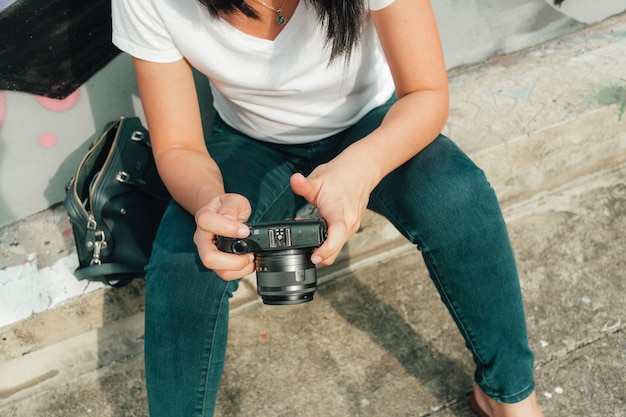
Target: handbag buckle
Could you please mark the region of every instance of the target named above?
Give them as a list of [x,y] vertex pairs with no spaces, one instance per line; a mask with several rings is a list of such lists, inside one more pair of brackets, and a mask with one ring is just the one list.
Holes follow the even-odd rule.
[[95,230],[95,237],[94,241],[93,248],[94,249],[92,258],[90,264],[93,265],[101,265],[101,251],[107,248],[108,245],[105,239],[105,233],[101,230]]
[[87,247],[93,249],[92,258],[89,265],[101,265],[101,251],[107,248],[108,244],[105,238],[105,234],[103,230],[97,230],[97,222],[92,214],[90,214],[87,220],[87,236],[88,238]]
[[144,140],[144,133],[141,131],[134,131],[131,135],[130,139],[136,142],[143,142]]
[[125,171],[121,170],[123,171],[118,171],[115,178],[119,182],[125,184],[136,186],[140,186],[145,185],[145,181],[141,179],[132,179],[130,175]]
[[94,216],[91,213],[88,217],[86,227],[89,231],[90,230],[96,231],[97,223]]

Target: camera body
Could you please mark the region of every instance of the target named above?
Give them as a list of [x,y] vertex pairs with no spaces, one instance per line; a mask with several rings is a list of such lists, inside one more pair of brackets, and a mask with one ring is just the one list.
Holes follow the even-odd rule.
[[320,219],[307,219],[305,220],[287,220],[278,222],[252,223],[248,224],[250,231],[250,235],[246,238],[233,238],[217,236],[215,243],[219,250],[226,252],[238,254],[285,250],[292,249],[314,248],[320,246],[324,241],[326,237],[326,225],[324,221]]
[[276,305],[298,304],[311,301],[317,288],[316,266],[309,260],[313,250],[325,241],[327,234],[327,226],[323,219],[305,219],[258,223],[249,223],[250,235],[246,238],[234,238],[219,236],[215,238],[215,243],[219,250],[233,254],[255,253],[255,258],[258,292],[265,304]]

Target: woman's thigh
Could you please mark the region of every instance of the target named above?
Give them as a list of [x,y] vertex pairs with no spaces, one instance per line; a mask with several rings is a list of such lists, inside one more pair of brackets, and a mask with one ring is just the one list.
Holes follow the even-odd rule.
[[290,178],[293,173],[302,169],[298,166],[306,159],[304,155],[301,159],[295,154],[284,154],[284,146],[271,144],[258,141],[245,136],[226,126],[221,122],[217,122],[214,133],[207,138],[207,147],[211,155],[220,168],[222,175],[226,192],[241,194],[249,200],[252,207],[250,221],[255,222],[261,221],[280,220],[293,217],[297,211],[306,203],[302,198],[294,194],[290,186]]

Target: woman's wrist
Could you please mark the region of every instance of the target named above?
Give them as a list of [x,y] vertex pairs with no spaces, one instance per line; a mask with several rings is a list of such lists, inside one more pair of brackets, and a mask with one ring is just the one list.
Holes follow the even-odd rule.
[[211,202],[225,193],[223,186],[209,185],[203,185],[197,192],[196,202],[195,207],[193,214],[203,207],[207,205]]
[[386,174],[384,170],[384,166],[381,162],[373,147],[361,141],[352,144],[331,161],[332,164],[337,164],[338,171],[357,178],[360,184],[365,184],[368,188],[370,192],[374,189]]

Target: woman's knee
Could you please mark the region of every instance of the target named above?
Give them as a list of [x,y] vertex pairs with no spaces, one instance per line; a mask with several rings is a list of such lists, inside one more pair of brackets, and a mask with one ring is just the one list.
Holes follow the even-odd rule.
[[434,209],[441,209],[459,207],[467,207],[485,200],[493,199],[494,193],[483,171],[459,148],[449,139],[444,136],[440,136],[415,156],[387,176],[375,191],[383,199],[387,199],[405,201],[412,208],[430,207]]
[[374,193],[369,207],[387,217],[410,239],[419,243],[434,237],[441,238],[462,236],[491,222],[501,223],[501,212],[496,196],[482,170],[461,150],[448,138],[440,136],[421,152],[383,180]]
[[461,150],[457,145],[445,136],[439,136],[434,142],[423,151],[424,155],[418,154],[415,169],[424,172],[428,177],[426,184],[431,186],[428,195],[434,202],[448,206],[457,206],[467,208],[483,201],[492,199],[495,195],[482,169],[477,166],[466,153]]

